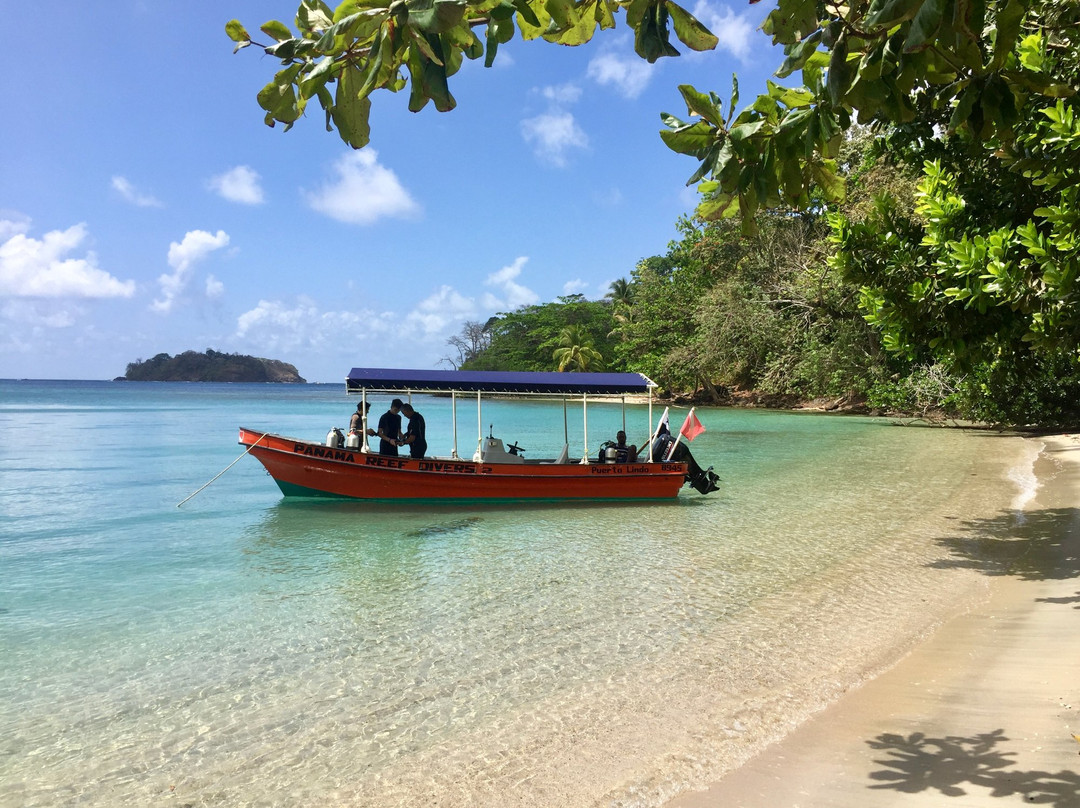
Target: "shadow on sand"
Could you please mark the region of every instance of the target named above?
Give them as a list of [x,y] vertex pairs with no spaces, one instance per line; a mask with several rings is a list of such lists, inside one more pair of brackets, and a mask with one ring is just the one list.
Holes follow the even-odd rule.
[[970,737],[952,736],[936,738],[917,733],[907,736],[884,734],[867,742],[871,748],[885,753],[887,757],[874,761],[884,767],[869,774],[871,780],[881,781],[870,789],[888,789],[910,794],[935,790],[945,797],[964,798],[972,788],[984,789],[994,798],[1020,797],[1028,804],[1052,805],[1058,808],[1074,808],[1080,793],[1080,775],[1072,771],[1049,772],[1012,769],[1014,753],[1005,750],[1002,745],[1010,739],[999,729]]
[[1076,551],[1080,530],[1080,508],[1058,508],[1026,512],[1010,511],[992,517],[961,522],[958,526],[958,535],[940,538],[936,542],[950,553],[948,557],[935,562],[931,565],[942,569],[959,568],[973,569],[991,576],[1012,576],[1031,581],[1048,580],[1062,580],[1080,577],[1080,555]]

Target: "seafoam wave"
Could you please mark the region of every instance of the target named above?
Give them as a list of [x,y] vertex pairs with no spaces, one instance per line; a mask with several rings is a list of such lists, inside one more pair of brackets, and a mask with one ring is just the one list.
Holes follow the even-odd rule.
[[1035,470],[1036,462],[1046,447],[1045,442],[1034,440],[1026,442],[1026,450],[1015,465],[1010,468],[1006,475],[1007,479],[1016,485],[1018,489],[1010,505],[1011,509],[1015,511],[1018,523],[1023,524],[1025,520],[1023,512],[1027,506],[1035,497],[1040,486]]

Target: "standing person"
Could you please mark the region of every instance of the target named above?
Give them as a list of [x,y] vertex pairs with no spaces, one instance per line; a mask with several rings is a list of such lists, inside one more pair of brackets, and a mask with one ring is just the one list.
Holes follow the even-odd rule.
[[[349,433],[363,434],[364,429],[364,425],[372,403],[366,402],[366,408],[363,401],[357,404],[356,412],[351,415],[349,426]],[[369,428],[367,432],[370,437],[376,435],[375,431]]]
[[409,419],[403,442],[410,446],[410,454],[412,458],[423,458],[427,451],[426,435],[426,426],[423,416],[413,408],[410,403],[402,404],[401,412]]
[[380,417],[377,434],[380,439],[379,455],[398,456],[398,445],[402,438],[401,427],[401,418],[399,414],[402,407],[402,401],[396,398],[391,401],[390,409]]

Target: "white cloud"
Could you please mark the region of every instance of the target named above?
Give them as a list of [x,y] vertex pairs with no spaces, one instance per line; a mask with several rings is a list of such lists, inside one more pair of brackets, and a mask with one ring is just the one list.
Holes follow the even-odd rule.
[[562,84],[564,85],[551,86],[547,86],[539,90],[540,95],[554,104],[562,106],[575,103],[580,99],[582,92],[580,87],[572,83]]
[[[194,265],[203,259],[212,252],[228,245],[230,237],[220,229],[215,235],[201,230],[188,231],[180,243],[171,242],[168,253],[168,262],[174,271],[170,274],[162,274],[158,280],[161,287],[162,296],[151,304],[152,310],[167,314],[172,308],[176,300],[185,290],[191,278]],[[208,284],[207,291],[212,290]]]
[[768,42],[762,35],[756,31],[756,25],[751,19],[750,14],[738,15],[725,5],[715,6],[706,0],[699,0],[692,10],[693,15],[707,27],[719,40],[718,47],[726,50],[744,62],[748,60],[751,54],[751,40],[755,37],[761,37],[761,43]]
[[113,176],[111,182],[112,188],[118,192],[123,199],[139,207],[163,207],[162,203],[153,196],[144,194],[137,190],[133,184],[123,176]]
[[43,328],[65,328],[75,325],[77,315],[81,315],[85,312],[75,304],[70,307],[57,308],[56,303],[43,304],[38,302],[22,300],[18,302],[8,301],[0,309],[0,320],[38,329]]
[[264,201],[264,193],[260,183],[260,174],[244,164],[233,168],[222,174],[212,177],[208,182],[209,188],[228,201],[249,205],[261,205]]
[[564,110],[554,110],[521,121],[522,136],[533,148],[535,154],[542,160],[560,168],[567,164],[567,154],[571,149],[588,147],[588,137],[577,123],[572,113]]
[[621,50],[614,50],[621,44],[617,42],[600,53],[590,61],[587,70],[587,76],[601,85],[614,87],[623,96],[628,99],[636,99],[647,86],[652,75],[654,67],[631,51],[627,50],[628,38],[623,38]]
[[437,336],[441,337],[448,336],[452,325],[455,329],[462,322],[476,316],[477,306],[474,299],[466,297],[449,285],[443,285],[434,293],[422,301],[405,317],[409,332],[417,335],[427,337]]
[[24,235],[29,223],[0,221],[0,234],[7,233],[13,234],[0,245],[0,295],[16,297],[65,298],[130,298],[135,292],[135,281],[121,281],[98,267],[95,254],[88,250],[83,257],[71,258],[66,256],[79,248],[87,237],[87,228],[83,222],[62,231],[50,231],[40,241]]
[[302,191],[304,197],[311,208],[336,220],[349,224],[369,225],[383,217],[410,217],[420,213],[420,207],[403,187],[393,171],[378,164],[376,151],[369,149],[349,152],[334,164],[336,178],[314,192]]
[[15,211],[7,210],[0,210],[0,242],[5,242],[16,235],[25,234],[30,230],[31,222],[30,218]]
[[530,289],[515,282],[529,258],[519,256],[513,263],[489,275],[484,285],[496,287],[501,293],[501,297],[487,292],[483,298],[483,306],[487,309],[494,311],[513,311],[521,306],[534,304],[539,301],[538,295]]
[[208,299],[216,299],[221,297],[224,293],[224,284],[213,275],[209,275],[206,280],[205,285],[205,294]]
[[579,278],[564,283],[563,288],[563,295],[571,295],[583,292],[588,286],[587,282]]
[[357,345],[365,340],[383,337],[392,329],[398,319],[389,314],[380,314],[371,310],[345,311],[322,311],[316,302],[307,297],[301,297],[292,305],[280,301],[260,300],[256,307],[240,315],[237,321],[236,337],[268,354],[293,352],[300,349],[323,348],[344,345]]

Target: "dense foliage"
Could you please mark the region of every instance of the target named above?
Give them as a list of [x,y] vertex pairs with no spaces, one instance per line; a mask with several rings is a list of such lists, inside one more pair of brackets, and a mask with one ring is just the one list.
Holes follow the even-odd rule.
[[[461,370],[511,370],[548,371],[558,369],[560,362],[555,353],[568,350],[570,358],[562,369],[591,370],[603,369],[612,356],[612,307],[607,301],[588,301],[580,294],[561,297],[551,304],[524,306],[513,312],[498,314],[485,325],[489,346],[461,363]],[[450,344],[461,338],[451,338]]]
[[[627,23],[635,32],[634,46],[638,55],[650,62],[679,53],[670,42],[671,30],[684,45],[698,51],[714,48],[718,40],[694,16],[671,0],[395,0],[344,0],[334,10],[321,0],[301,0],[294,21],[296,31],[276,19],[259,26],[270,42],[259,46],[283,66],[256,97],[269,127],[280,121],[289,129],[303,114],[310,99],[316,99],[325,111],[327,129],[336,128],[343,141],[358,149],[368,144],[371,94],[380,89],[397,92],[410,87],[409,110],[417,112],[433,101],[437,110],[445,112],[457,106],[448,84],[465,59],[484,59],[485,66],[492,66],[500,45],[509,42],[518,31],[525,40],[540,38],[560,45],[580,45],[590,41],[597,30],[614,28],[618,11],[625,10]],[[256,43],[239,20],[230,20],[225,29],[238,50]]]
[[173,357],[166,353],[161,353],[145,361],[141,360],[128,364],[124,378],[130,381],[250,382],[287,382],[304,383],[293,365],[276,360],[263,359],[245,355],[223,353],[209,349],[204,353],[187,351]]

